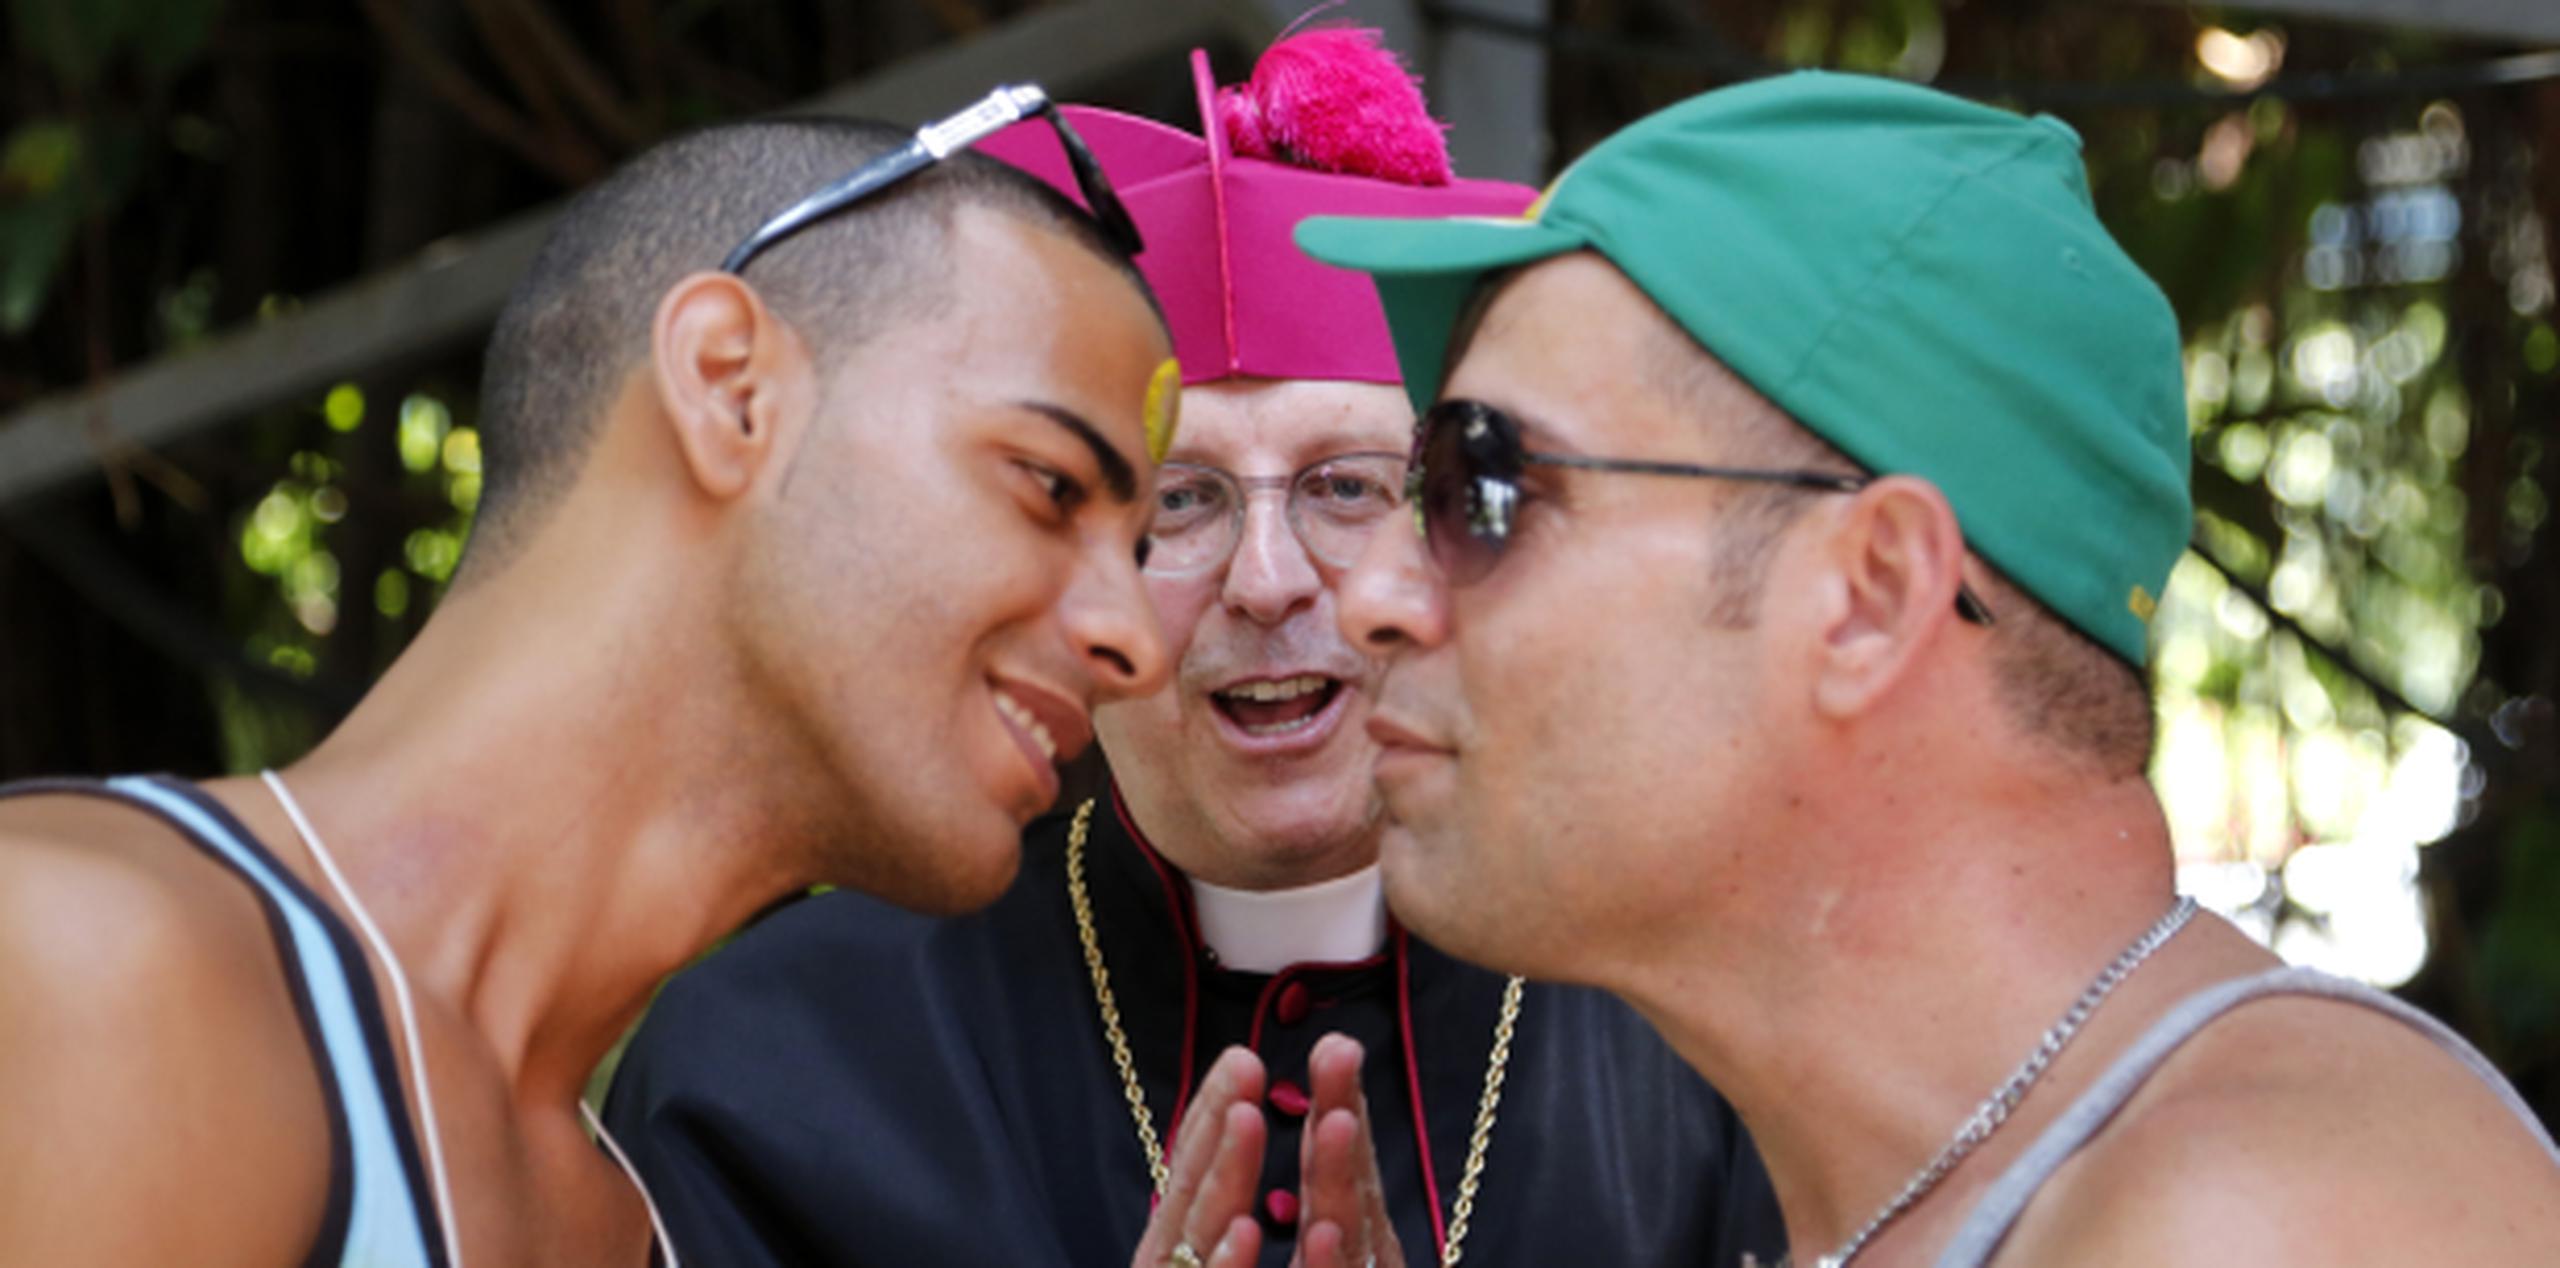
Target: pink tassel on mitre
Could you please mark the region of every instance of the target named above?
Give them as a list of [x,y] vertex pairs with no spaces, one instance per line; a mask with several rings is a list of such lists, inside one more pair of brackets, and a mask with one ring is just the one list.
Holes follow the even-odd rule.
[[1308,30],[1277,42],[1260,57],[1248,82],[1217,91],[1217,119],[1235,153],[1323,171],[1351,174],[1422,186],[1447,185],[1453,178],[1443,123],[1431,118],[1417,81],[1376,30],[1344,26]]

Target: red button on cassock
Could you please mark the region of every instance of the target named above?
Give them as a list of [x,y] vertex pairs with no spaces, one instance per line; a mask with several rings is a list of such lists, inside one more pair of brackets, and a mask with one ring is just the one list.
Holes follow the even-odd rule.
[[1299,1214],[1299,1203],[1297,1197],[1288,1191],[1275,1189],[1267,1192],[1264,1203],[1265,1209],[1271,1220],[1280,1225],[1293,1226]]
[[1302,982],[1292,981],[1282,987],[1275,1002],[1274,1013],[1277,1020],[1285,1025],[1295,1025],[1305,1020],[1310,1010],[1310,998],[1308,990]]
[[1310,1098],[1303,1088],[1293,1082],[1282,1080],[1274,1083],[1269,1092],[1268,1099],[1274,1108],[1291,1117],[1304,1117],[1310,1106]]

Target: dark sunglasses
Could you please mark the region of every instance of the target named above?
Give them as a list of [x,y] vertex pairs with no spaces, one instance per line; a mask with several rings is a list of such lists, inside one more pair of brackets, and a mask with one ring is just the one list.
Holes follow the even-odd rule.
[[[1435,404],[1417,420],[1405,489],[1436,565],[1453,585],[1469,585],[1490,573],[1507,549],[1524,495],[1520,482],[1527,465],[1616,473],[1735,480],[1775,484],[1817,492],[1854,493],[1869,484],[1872,477],[1820,471],[1741,468],[1531,452],[1526,449],[1519,422],[1497,408],[1474,400],[1448,399]],[[1984,627],[1994,623],[1991,612],[1967,586],[1960,582],[1954,607],[1962,619]]]
[[1040,86],[1004,85],[964,111],[919,129],[910,144],[866,163],[771,218],[733,249],[721,263],[721,271],[737,274],[761,252],[814,223],[839,212],[1024,119],[1043,116],[1055,129],[1089,213],[1112,248],[1131,258],[1143,251],[1143,239],[1092,153]]

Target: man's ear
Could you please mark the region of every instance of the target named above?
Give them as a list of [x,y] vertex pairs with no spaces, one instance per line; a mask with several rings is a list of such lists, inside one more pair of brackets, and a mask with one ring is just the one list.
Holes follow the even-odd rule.
[[1827,606],[1819,636],[1815,705],[1824,713],[1839,719],[1865,712],[1919,663],[1927,646],[1955,616],[1955,595],[1962,581],[1966,549],[1956,517],[1941,491],[1926,481],[1905,475],[1876,480],[1842,505],[1824,550],[1835,569],[1836,602]]
[[800,338],[766,306],[753,287],[731,273],[703,272],[684,277],[663,296],[652,325],[652,369],[659,406],[690,474],[707,496],[725,500],[745,493],[778,453],[780,425],[794,405],[809,400],[809,359]]

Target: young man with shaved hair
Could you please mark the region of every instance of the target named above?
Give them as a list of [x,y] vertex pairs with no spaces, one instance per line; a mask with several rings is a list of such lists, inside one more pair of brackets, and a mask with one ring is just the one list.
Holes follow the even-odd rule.
[[[2146,776],[2145,622],[2190,529],[2178,330],[2165,300],[2096,222],[2070,130],[1895,82],[1800,73],[1706,94],[1634,124],[1577,161],[1526,220],[1309,222],[1298,236],[1314,255],[1376,276],[1423,415],[1414,486],[1423,533],[1381,532],[1341,586],[1346,635],[1389,660],[1370,725],[1392,823],[1381,845],[1391,905],[1418,931],[1481,963],[1603,987],[1627,1000],[1736,1103],[1768,1160],[1800,1265],[2560,1263],[2560,1173],[2549,1137],[2480,1056],[2439,1024],[2367,988],[2295,969],[2175,893],[2168,831]],[[1356,1113],[1318,1126],[1340,1166],[1311,1187],[1348,1236],[1309,1266],[1400,1260],[1365,1193]]]
[[[1120,244],[1040,184],[981,156],[922,163],[904,134],[872,124],[776,121],[716,127],[654,149],[570,205],[508,303],[488,350],[483,516],[453,591],[380,683],[311,755],[262,779],[58,781],[12,787],[0,802],[0,1264],[639,1265],[686,1257],[654,1238],[649,1196],[588,1138],[577,1101],[584,1081],[663,977],[777,898],[826,880],[928,910],[962,910],[994,899],[1016,871],[1019,829],[1057,795],[1051,758],[1083,743],[1089,703],[1161,684],[1168,661],[1136,568],[1152,470],[1147,409],[1170,343]],[[1039,99],[1016,89],[993,103],[1017,113]],[[812,189],[870,193],[804,205]]]
[[[1518,982],[1454,961],[1388,919],[1375,866],[1380,811],[1370,778],[1376,667],[1342,637],[1329,578],[1396,507],[1411,424],[1382,315],[1365,280],[1297,256],[1286,234],[1311,211],[1514,214],[1532,191],[1482,182],[1406,183],[1366,170],[1319,172],[1320,146],[1289,138],[1296,164],[1252,158],[1219,122],[1238,113],[1200,67],[1206,137],[1106,111],[1071,110],[1141,222],[1184,372],[1183,426],[1160,473],[1147,577],[1177,662],[1164,690],[1097,710],[1096,730],[1111,771],[1028,832],[1021,879],[984,914],[930,922],[858,895],[828,895],[781,911],[669,986],[625,1058],[607,1114],[666,1205],[677,1241],[727,1265],[1110,1265],[1173,1262],[1282,1265],[1310,1248],[1301,1168],[1305,1124],[1364,1093],[1375,1118],[1380,1208],[1409,1245],[1472,1264],[1724,1267],[1780,1244],[1767,1181],[1724,1105],[1634,1014],[1598,991]],[[1221,1175],[1251,1209],[1234,1238],[1192,1201],[1193,1137],[1227,1140]],[[987,147],[1067,186],[1053,149],[1038,135],[997,137]],[[1240,1098],[1269,1110],[1229,1136],[1185,1110]],[[1354,41],[1356,32],[1321,30],[1274,46],[1253,79],[1310,56],[1309,41]],[[1377,154],[1391,130],[1372,115],[1358,135]]]

